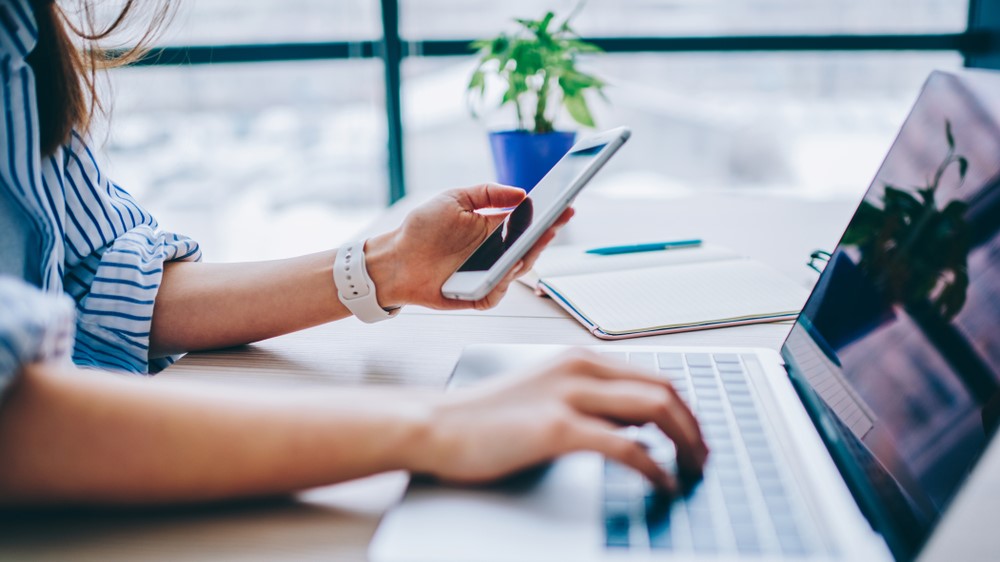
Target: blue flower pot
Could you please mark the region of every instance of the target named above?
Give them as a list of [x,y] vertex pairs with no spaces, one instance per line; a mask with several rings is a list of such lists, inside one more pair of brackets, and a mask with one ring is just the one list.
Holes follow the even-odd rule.
[[537,134],[521,130],[490,132],[489,137],[497,175],[497,181],[502,184],[514,186],[530,191],[569,150],[574,144],[575,132],[556,132]]

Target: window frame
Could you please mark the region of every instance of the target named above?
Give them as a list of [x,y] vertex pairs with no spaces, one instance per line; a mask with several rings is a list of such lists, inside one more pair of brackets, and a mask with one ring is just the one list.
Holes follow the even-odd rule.
[[[401,66],[406,57],[458,56],[474,54],[470,40],[402,40],[399,29],[399,0],[381,0],[382,39],[357,41],[193,46],[172,46],[153,49],[132,65],[149,66],[254,63],[264,62],[376,58],[383,60],[388,147],[388,200],[390,205],[406,195],[401,96]],[[617,53],[657,52],[662,53],[699,52],[889,51],[956,51],[963,56],[966,67],[1000,69],[1000,4],[983,0],[969,0],[968,24],[964,32],[935,34],[793,35],[688,36],[682,37],[599,37],[585,38],[608,52]]]

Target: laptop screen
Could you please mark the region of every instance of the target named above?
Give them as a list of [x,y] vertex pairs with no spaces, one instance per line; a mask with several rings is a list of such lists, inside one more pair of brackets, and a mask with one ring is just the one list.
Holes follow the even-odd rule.
[[791,377],[858,501],[899,559],[914,557],[984,451],[1000,414],[1000,80],[1000,75],[972,72],[959,75],[932,73],[782,349]]

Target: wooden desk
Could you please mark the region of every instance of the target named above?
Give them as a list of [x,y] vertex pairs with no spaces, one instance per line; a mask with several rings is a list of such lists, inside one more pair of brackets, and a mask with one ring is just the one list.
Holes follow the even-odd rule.
[[[89,513],[47,514],[0,522],[0,560],[174,560],[178,559],[249,560],[362,560],[381,513],[399,498],[407,480],[404,474],[394,473],[306,492],[289,501],[142,513],[97,514]],[[552,303],[537,297],[517,283],[498,308],[484,312],[443,313],[415,308],[404,311],[397,319],[371,326],[350,319],[238,349],[189,355],[160,376],[268,386],[386,384],[442,386],[464,344],[492,342],[600,343]],[[700,237],[761,259],[806,284],[813,278],[804,264],[814,248],[832,249],[855,206],[855,201],[810,201],[758,195],[730,193],[650,200],[623,200],[584,196],[577,202],[578,215],[560,237],[560,242],[606,244]],[[779,347],[789,327],[787,323],[730,328],[622,341],[615,345],[659,343]],[[400,220],[413,201],[390,209],[371,231],[382,231]]]

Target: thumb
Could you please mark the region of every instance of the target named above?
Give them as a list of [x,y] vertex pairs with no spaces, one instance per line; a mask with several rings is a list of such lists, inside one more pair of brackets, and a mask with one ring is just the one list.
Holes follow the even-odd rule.
[[525,192],[522,188],[501,185],[493,183],[486,183],[478,186],[460,189],[455,192],[456,198],[465,210],[471,211],[488,208],[503,208],[515,206],[521,202],[526,196]]

